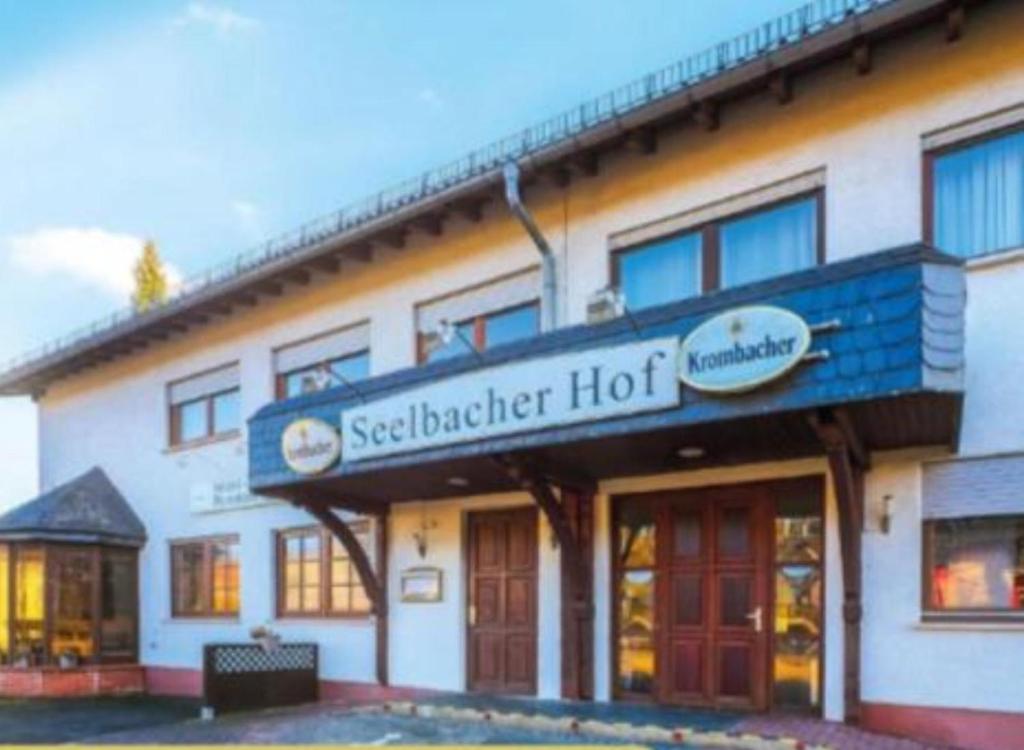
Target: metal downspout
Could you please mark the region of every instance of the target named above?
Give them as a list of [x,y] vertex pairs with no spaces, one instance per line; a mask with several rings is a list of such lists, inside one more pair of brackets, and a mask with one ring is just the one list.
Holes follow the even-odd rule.
[[553,331],[557,326],[557,291],[556,260],[552,250],[529,211],[522,202],[519,185],[519,168],[515,161],[509,161],[503,169],[506,199],[511,210],[529,234],[541,256],[542,271],[541,332]]

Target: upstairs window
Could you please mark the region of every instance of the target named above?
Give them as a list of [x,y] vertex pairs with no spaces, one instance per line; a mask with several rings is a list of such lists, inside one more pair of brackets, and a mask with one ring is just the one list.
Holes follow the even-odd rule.
[[707,221],[668,238],[661,238],[615,251],[613,258],[613,280],[623,293],[627,307],[633,311],[697,296],[702,293],[753,282],[807,268],[819,263],[823,255],[822,232],[819,222],[822,194],[818,191],[811,194]]
[[540,286],[540,273],[535,269],[519,273],[430,302],[417,306],[418,358],[421,363],[433,362],[488,349],[536,336],[540,330],[540,312],[537,297]]
[[283,347],[274,352],[274,364],[276,376],[276,394],[278,399],[289,398],[335,386],[345,386],[366,379],[370,375],[369,324],[360,324],[331,332]]
[[1024,130],[993,137],[966,145],[949,147],[926,155],[926,213],[930,213],[931,225],[926,227],[926,237],[939,249],[964,258],[1024,246]]
[[168,388],[170,407],[170,446],[177,446],[235,434],[239,431],[241,426],[239,372],[237,365],[231,365],[173,383]]

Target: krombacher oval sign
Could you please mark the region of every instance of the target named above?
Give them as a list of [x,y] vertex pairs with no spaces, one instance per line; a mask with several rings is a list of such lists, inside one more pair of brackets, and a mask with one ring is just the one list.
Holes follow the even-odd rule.
[[748,391],[782,376],[798,364],[807,352],[811,342],[811,332],[805,321],[797,315],[783,308],[768,306],[751,306],[731,310],[712,317],[693,330],[684,340],[680,348],[679,371],[681,380],[690,387],[703,392],[724,394]]
[[303,418],[290,423],[282,433],[281,446],[283,456],[286,463],[296,473],[307,475],[319,474],[327,470],[341,457],[341,438],[337,429],[326,422],[313,418]]

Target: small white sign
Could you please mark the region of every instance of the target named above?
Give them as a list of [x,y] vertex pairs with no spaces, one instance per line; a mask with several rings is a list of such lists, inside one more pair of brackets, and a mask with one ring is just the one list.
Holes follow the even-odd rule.
[[222,481],[196,484],[190,488],[190,511],[194,514],[198,514],[231,511],[264,506],[276,503],[275,499],[254,494],[250,492],[247,483],[241,480]]
[[786,374],[804,358],[811,343],[811,330],[802,318],[786,309],[768,306],[751,306],[736,309],[714,316],[697,327],[685,338],[679,351],[679,370],[681,381],[697,390],[712,393],[737,393],[750,390]]
[[319,474],[325,471],[338,461],[341,451],[341,439],[336,428],[321,420],[313,418],[304,418],[295,421],[288,425],[282,434],[281,447],[283,456],[288,466],[297,473],[307,475]]
[[341,415],[344,461],[352,461],[645,412],[678,407],[681,391],[675,370],[679,339],[669,337],[521,362],[472,372],[350,409]]

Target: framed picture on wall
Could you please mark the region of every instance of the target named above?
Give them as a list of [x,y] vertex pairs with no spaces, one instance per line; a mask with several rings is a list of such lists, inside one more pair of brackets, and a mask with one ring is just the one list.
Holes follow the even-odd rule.
[[443,596],[442,583],[442,569],[435,567],[413,567],[401,572],[401,602],[419,603],[440,602]]

